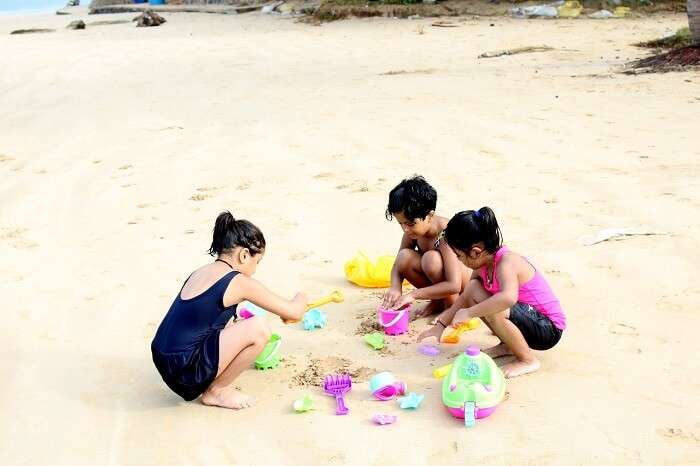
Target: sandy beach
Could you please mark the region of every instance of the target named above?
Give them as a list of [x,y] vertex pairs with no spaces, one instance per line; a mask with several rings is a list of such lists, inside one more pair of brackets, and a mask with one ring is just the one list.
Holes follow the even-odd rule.
[[[697,353],[700,254],[700,147],[697,133],[700,111],[700,74],[690,72],[632,76],[613,73],[622,63],[648,53],[630,44],[671,33],[688,22],[684,13],[625,20],[528,21],[504,18],[462,19],[456,28],[431,28],[431,20],[350,20],[314,26],[252,12],[245,15],[168,14],[161,28],[136,28],[131,24],[91,26],[89,22],[131,18],[135,15],[0,16],[0,291],[3,300],[0,448],[5,465],[140,465],[144,464],[329,465],[698,464],[700,456],[700,374]],[[496,341],[482,326],[432,359],[418,353],[415,337],[427,321],[413,321],[409,334],[390,339],[387,349],[376,353],[361,341],[382,291],[357,288],[345,280],[342,265],[360,249],[375,255],[396,253],[402,231],[383,217],[389,189],[414,172],[424,175],[437,189],[439,215],[490,205],[498,216],[507,245],[527,255],[547,276],[567,311],[569,326],[559,346],[540,354],[540,372],[508,381],[506,400],[492,416],[468,430],[444,410],[432,371],[472,343],[486,348]],[[158,324],[189,273],[206,262],[214,218],[224,208],[259,225],[269,244],[256,278],[287,297],[302,289],[313,298],[341,288],[347,301],[325,307],[329,326],[313,333],[270,317],[270,327],[282,336],[283,364],[272,372],[246,371],[235,384],[258,399],[253,408],[237,412],[184,402],[165,386],[151,363],[149,345]],[[426,398],[414,413],[372,400],[363,379],[379,370],[389,370]],[[319,373],[347,368],[359,376],[348,398],[350,416],[334,416],[334,401],[313,384]],[[625,237],[586,247],[585,238],[608,228],[635,227],[658,235]],[[551,45],[553,51],[477,60],[481,52],[530,45]],[[315,396],[316,411],[295,415],[290,404],[305,393]],[[397,424],[378,428],[369,421],[376,411],[398,414]],[[57,28],[55,33],[14,36],[9,31],[27,27]],[[89,23],[84,32],[64,29],[75,18]]]

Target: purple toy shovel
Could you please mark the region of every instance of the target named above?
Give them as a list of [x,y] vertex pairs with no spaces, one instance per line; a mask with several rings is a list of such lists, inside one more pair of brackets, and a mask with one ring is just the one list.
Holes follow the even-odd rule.
[[342,374],[340,375],[332,375],[326,376],[323,384],[323,388],[326,393],[335,396],[337,405],[336,415],[345,415],[350,411],[345,405],[343,395],[351,390],[352,384],[350,376],[346,374]]

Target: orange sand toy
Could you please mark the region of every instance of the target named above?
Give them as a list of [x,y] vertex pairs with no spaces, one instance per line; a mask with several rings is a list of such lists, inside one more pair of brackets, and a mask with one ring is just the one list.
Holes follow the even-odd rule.
[[458,328],[454,329],[451,333],[442,338],[442,343],[454,344],[458,343],[460,338],[461,334],[467,331],[475,329],[480,325],[480,318],[474,318],[465,323],[460,324]]

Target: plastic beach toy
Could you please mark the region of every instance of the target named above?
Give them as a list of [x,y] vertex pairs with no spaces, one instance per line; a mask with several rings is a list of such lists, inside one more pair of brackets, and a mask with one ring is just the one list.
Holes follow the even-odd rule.
[[399,404],[402,409],[417,409],[420,405],[424,399],[424,395],[420,395],[414,392],[410,392],[406,397],[399,398]]
[[349,411],[344,402],[344,394],[350,391],[352,386],[352,382],[350,376],[346,374],[342,374],[340,375],[332,375],[326,376],[323,384],[323,388],[326,393],[335,397],[337,406],[336,411],[336,415],[346,415]]
[[243,319],[247,319],[254,316],[264,316],[267,311],[260,307],[248,301],[244,301],[239,303],[237,307],[237,314]]
[[322,306],[326,304],[333,303],[339,303],[344,301],[343,293],[339,290],[335,290],[328,295],[318,299],[306,305],[306,309],[308,310]]
[[442,391],[442,399],[449,412],[455,417],[463,419],[467,427],[471,427],[475,424],[475,420],[489,416],[503,399],[505,392],[505,379],[501,371],[490,357],[482,352],[476,346],[469,346],[466,351],[458,356],[449,368],[449,372],[443,380]]
[[460,338],[461,334],[467,331],[475,329],[479,327],[481,321],[477,318],[473,318],[468,321],[461,324],[449,334],[443,337],[442,341],[445,343],[454,344],[458,343]]
[[397,420],[397,416],[389,414],[385,414],[379,413],[374,415],[372,419],[375,424],[382,425],[387,425],[392,424]]
[[381,333],[377,332],[373,332],[364,336],[364,341],[374,349],[377,350],[384,348],[385,344],[384,337]]
[[391,335],[397,335],[405,333],[408,331],[409,318],[411,307],[412,306],[409,304],[397,310],[388,309],[381,306],[378,309],[378,321],[384,328],[386,334]]
[[293,410],[299,413],[306,412],[313,409],[313,398],[309,395],[304,395],[303,398],[294,401],[293,406]]
[[390,400],[399,395],[404,395],[407,390],[407,385],[403,382],[399,381],[389,372],[380,372],[372,377],[369,382],[369,388],[371,393],[378,399],[382,401]]
[[440,354],[440,350],[437,346],[431,345],[421,345],[419,348],[419,352],[424,355],[429,356],[436,356]]
[[449,372],[453,364],[450,364],[436,368],[433,372],[433,377],[440,379],[446,376]]
[[256,369],[263,370],[272,369],[278,366],[280,362],[278,354],[279,347],[281,343],[281,337],[277,334],[272,334],[268,342],[262,352],[255,361],[255,365]]
[[317,328],[323,328],[327,322],[327,318],[325,314],[319,309],[315,308],[306,312],[303,318],[303,326],[306,331],[313,330]]
[[346,278],[351,282],[362,287],[377,288],[384,288],[390,286],[391,278],[391,271],[395,260],[394,256],[387,255],[378,257],[376,262],[372,261],[365,252],[361,251],[356,253],[352,259],[345,263],[344,269]]

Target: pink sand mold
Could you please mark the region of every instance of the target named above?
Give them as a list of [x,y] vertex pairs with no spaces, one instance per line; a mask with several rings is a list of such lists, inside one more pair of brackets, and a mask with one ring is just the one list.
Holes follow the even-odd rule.
[[437,346],[431,345],[421,345],[419,348],[419,352],[424,355],[433,357],[439,355],[441,351],[440,350]]
[[336,411],[336,415],[346,415],[349,411],[344,402],[344,394],[350,391],[352,386],[352,381],[349,375],[345,374],[341,374],[339,375],[330,375],[326,376],[323,384],[323,388],[326,393],[335,397],[337,406]]
[[372,419],[375,424],[382,425],[387,425],[392,424],[397,420],[397,416],[391,414],[387,414],[379,413],[374,415]]

